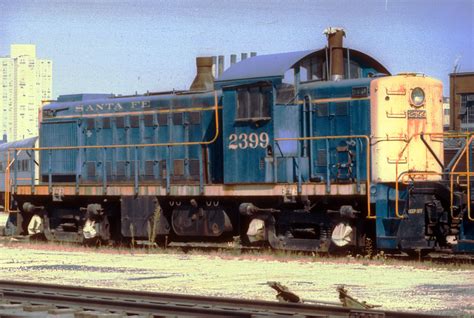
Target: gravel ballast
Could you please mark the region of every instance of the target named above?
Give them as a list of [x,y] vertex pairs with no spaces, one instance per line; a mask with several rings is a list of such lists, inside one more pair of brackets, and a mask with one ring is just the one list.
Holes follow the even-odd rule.
[[302,257],[295,258],[252,255],[184,254],[169,252],[148,254],[143,250],[88,249],[79,247],[34,244],[22,245],[3,242],[0,246],[0,279],[83,286],[115,288],[136,290],[268,300],[275,300],[275,294],[266,281],[278,281],[303,298],[335,302],[339,301],[336,286],[345,285],[351,296],[372,304],[382,305],[382,309],[389,310],[420,311],[441,314],[474,314],[474,268],[466,266],[462,269],[431,267],[427,264],[387,264],[363,260]]

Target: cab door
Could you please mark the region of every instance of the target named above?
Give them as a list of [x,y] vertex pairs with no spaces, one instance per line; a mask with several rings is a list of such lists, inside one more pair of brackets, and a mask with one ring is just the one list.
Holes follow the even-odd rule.
[[271,83],[261,82],[224,89],[224,107],[223,111],[224,131],[224,183],[262,183],[272,181],[269,177],[272,166],[272,157],[273,123],[271,115],[273,107],[273,92]]

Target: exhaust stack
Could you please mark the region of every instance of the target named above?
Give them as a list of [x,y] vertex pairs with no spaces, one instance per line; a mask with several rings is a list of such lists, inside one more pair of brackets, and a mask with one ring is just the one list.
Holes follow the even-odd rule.
[[206,91],[213,90],[214,86],[214,77],[212,73],[213,61],[213,57],[197,57],[196,59],[197,73],[195,78],[190,88],[191,91]]
[[336,81],[344,79],[344,70],[343,47],[343,37],[345,36],[345,32],[343,28],[337,27],[330,27],[325,29],[323,33],[327,36],[328,41],[328,45],[330,53],[331,75],[331,80]]

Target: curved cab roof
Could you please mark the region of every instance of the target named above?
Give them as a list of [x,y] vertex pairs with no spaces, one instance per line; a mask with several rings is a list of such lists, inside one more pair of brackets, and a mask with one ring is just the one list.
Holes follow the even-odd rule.
[[[241,61],[233,65],[224,72],[216,81],[217,86],[225,86],[225,82],[229,82],[252,79],[257,79],[282,78],[286,71],[308,58],[317,57],[325,59],[326,53],[325,47],[324,49],[283,53],[256,56]],[[390,75],[390,72],[379,62],[365,53],[353,49],[349,49],[350,60],[356,60],[361,63],[364,67],[370,67],[374,69],[379,73]],[[347,49],[345,49],[343,54],[347,55]]]

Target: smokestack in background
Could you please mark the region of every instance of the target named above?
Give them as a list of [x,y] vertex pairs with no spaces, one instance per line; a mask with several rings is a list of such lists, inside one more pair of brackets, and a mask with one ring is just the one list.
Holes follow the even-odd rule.
[[208,91],[214,89],[214,77],[212,73],[213,61],[213,57],[197,57],[196,59],[197,73],[195,78],[190,88],[191,91]]

